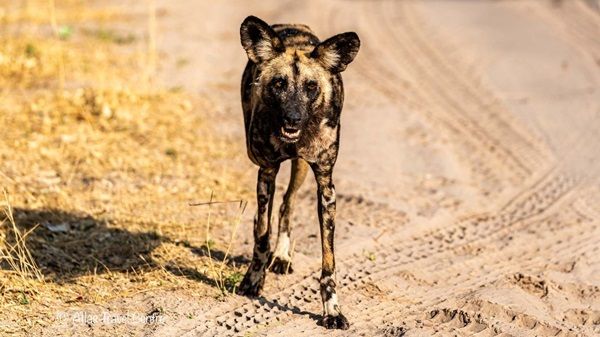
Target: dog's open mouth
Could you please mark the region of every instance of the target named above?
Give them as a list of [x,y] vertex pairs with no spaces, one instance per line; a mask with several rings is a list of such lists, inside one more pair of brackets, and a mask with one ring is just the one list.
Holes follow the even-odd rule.
[[286,127],[282,127],[280,131],[281,131],[281,137],[283,141],[292,143],[297,141],[299,137],[301,132],[300,129]]

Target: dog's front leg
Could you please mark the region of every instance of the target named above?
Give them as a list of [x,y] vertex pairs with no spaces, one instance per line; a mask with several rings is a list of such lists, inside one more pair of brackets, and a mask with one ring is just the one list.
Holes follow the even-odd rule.
[[322,272],[320,280],[320,288],[323,304],[323,309],[324,313],[320,323],[325,327],[329,329],[349,329],[349,322],[341,312],[336,291],[335,272],[334,241],[335,220],[336,208],[336,197],[334,185],[332,179],[332,166],[324,167],[314,164],[313,169],[318,187],[318,212],[322,245]]
[[259,169],[257,183],[257,212],[254,219],[254,238],[255,242],[252,261],[239,287],[239,294],[251,296],[256,296],[260,294],[264,284],[266,269],[268,265],[270,256],[270,246],[269,239],[271,228],[271,216],[273,200],[275,189],[276,176],[280,166],[266,168],[262,167]]

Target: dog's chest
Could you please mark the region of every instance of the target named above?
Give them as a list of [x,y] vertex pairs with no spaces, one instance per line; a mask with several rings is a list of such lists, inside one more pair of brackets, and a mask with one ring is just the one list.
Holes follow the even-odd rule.
[[338,145],[338,137],[339,127],[331,128],[324,123],[320,126],[318,134],[317,133],[303,145],[298,147],[297,151],[298,157],[302,158],[311,163],[327,160],[335,159],[337,157]]

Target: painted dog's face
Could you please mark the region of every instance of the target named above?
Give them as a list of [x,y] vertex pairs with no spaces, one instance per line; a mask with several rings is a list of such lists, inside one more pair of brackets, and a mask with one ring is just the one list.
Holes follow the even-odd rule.
[[311,119],[319,118],[318,114],[330,101],[332,90],[332,76],[344,70],[357,54],[360,43],[356,33],[346,33],[337,35],[321,43],[316,38],[300,43],[287,43],[266,23],[256,17],[248,17],[241,26],[241,41],[250,61],[257,65],[252,87],[253,100],[270,113],[276,128],[275,133],[284,143],[296,143]]

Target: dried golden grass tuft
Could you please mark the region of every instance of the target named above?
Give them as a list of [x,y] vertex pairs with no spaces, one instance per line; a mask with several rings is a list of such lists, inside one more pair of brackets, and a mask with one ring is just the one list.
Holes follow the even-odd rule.
[[[29,233],[33,231],[35,227],[24,233],[18,228],[15,222],[13,214],[6,191],[3,190],[5,202],[3,211],[6,218],[0,224],[4,230],[0,234],[0,240],[5,243],[0,246],[0,261],[9,266],[8,270],[21,278],[24,283],[30,280],[44,282],[44,277],[37,265],[26,245],[25,241]],[[35,292],[35,287],[27,290]]]

